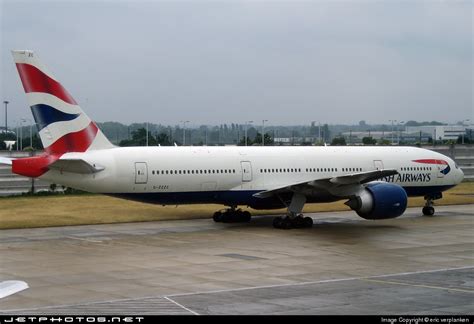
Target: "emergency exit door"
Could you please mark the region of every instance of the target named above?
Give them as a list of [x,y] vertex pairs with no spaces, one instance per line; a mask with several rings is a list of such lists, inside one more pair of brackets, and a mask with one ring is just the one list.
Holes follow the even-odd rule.
[[136,162],[135,165],[135,183],[138,184],[146,184],[148,176],[147,165],[145,162]]

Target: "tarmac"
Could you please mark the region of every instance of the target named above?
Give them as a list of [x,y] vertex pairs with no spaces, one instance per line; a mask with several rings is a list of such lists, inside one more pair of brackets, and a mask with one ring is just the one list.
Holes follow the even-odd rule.
[[0,231],[0,280],[24,280],[30,288],[0,300],[0,314],[130,315],[169,314],[195,315],[202,314],[400,314],[463,315],[474,314],[474,205],[436,207],[435,217],[421,216],[421,208],[408,209],[401,218],[381,221],[366,221],[352,212],[340,212],[309,214],[316,224],[310,229],[277,230],[272,227],[272,217],[255,217],[250,223],[240,224],[213,223],[212,219],[26,229],[4,230]]

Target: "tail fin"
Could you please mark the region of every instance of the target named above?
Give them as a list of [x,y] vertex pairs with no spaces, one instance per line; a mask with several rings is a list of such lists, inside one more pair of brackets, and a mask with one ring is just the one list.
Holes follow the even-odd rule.
[[39,60],[34,52],[25,50],[14,50],[12,53],[30,106],[34,117],[45,152],[49,154],[60,155],[69,152],[84,152],[88,150],[109,148],[114,147],[96,125],[82,110],[70,94],[56,79]]

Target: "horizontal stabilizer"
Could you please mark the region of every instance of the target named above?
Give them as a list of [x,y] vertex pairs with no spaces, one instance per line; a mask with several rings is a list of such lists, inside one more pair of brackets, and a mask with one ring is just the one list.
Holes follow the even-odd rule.
[[48,166],[49,169],[56,170],[63,172],[68,172],[82,174],[91,174],[99,172],[105,169],[105,167],[96,164],[92,164],[82,159],[59,159]]
[[13,159],[5,157],[0,157],[0,164],[11,165],[12,165],[12,161]]

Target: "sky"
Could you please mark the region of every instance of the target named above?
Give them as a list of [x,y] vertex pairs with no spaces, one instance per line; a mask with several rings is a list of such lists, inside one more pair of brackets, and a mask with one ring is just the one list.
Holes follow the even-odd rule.
[[[0,58],[0,100],[9,100],[9,124],[21,118],[32,118],[10,53],[11,49],[33,49],[91,118],[99,122],[116,121],[124,123],[147,122],[176,125],[185,120],[191,125],[253,122],[260,123],[265,118],[269,125],[301,125],[310,123],[351,124],[364,120],[368,123],[390,124],[389,120],[405,121],[409,120],[455,122],[474,118],[473,61],[473,3],[469,1],[356,1],[191,1],[50,1],[0,0],[1,45]],[[0,124],[4,124],[3,105],[0,110]]]

